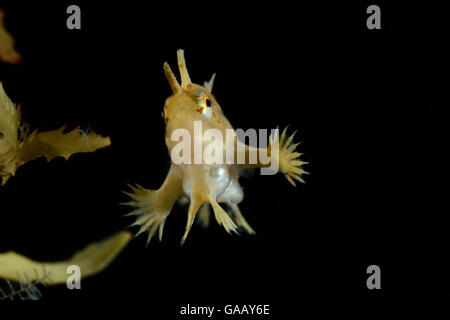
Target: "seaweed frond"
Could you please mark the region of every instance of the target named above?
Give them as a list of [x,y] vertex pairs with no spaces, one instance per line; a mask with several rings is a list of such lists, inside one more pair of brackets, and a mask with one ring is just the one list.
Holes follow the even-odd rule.
[[43,266],[43,272],[41,277],[35,268],[34,270],[35,274],[34,280],[30,280],[30,279],[26,272],[23,273],[23,280],[20,275],[18,271],[17,276],[17,281],[6,280],[7,288],[4,289],[0,287],[0,300],[38,300],[43,296],[38,286],[45,286],[44,282],[52,282],[52,279],[50,277],[50,272],[45,269],[45,266]]

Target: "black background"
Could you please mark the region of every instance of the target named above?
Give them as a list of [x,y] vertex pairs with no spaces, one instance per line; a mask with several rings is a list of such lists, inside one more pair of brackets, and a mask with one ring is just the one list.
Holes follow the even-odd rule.
[[[246,194],[240,209],[257,232],[256,236],[229,237],[215,222],[206,231],[195,225],[184,247],[178,246],[186,221],[186,208],[175,207],[167,222],[162,244],[155,241],[146,249],[144,236],[134,239],[113,264],[100,275],[82,281],[83,290],[69,291],[63,286],[43,289],[44,299],[117,298],[138,298],[181,303],[264,303],[336,300],[423,299],[446,301],[450,298],[448,198],[449,190],[449,37],[446,7],[428,2],[376,2],[382,9],[382,30],[366,29],[366,8],[373,2],[304,4],[296,7],[282,3],[230,3],[212,6],[208,3],[175,4],[144,6],[140,2],[108,3],[39,1],[5,3],[6,25],[16,39],[16,48],[24,56],[21,66],[0,65],[0,78],[10,98],[22,104],[23,119],[36,129],[52,130],[67,122],[71,128],[78,124],[112,138],[112,147],[91,154],[75,154],[67,163],[61,158],[48,163],[43,159],[24,165],[0,192],[1,204],[0,250],[14,250],[39,260],[62,260],[83,246],[127,226],[133,220],[122,217],[128,209],[117,204],[127,199],[121,192],[130,182],[154,189],[160,187],[170,163],[164,143],[164,125],[160,113],[170,90],[161,68],[164,61],[176,66],[176,49],[184,48],[191,79],[199,84],[217,72],[214,93],[234,128],[274,128],[278,125],[297,129],[309,173],[304,184],[294,188],[281,176],[253,176],[241,180]],[[66,30],[66,8],[72,2],[82,6],[82,30]],[[369,291],[366,287],[366,267],[372,264],[381,266],[383,290]]]

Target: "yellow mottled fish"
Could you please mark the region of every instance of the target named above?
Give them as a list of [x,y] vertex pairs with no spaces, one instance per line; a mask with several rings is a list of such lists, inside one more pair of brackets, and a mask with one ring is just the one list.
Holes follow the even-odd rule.
[[[134,207],[134,211],[128,214],[137,216],[136,222],[131,226],[140,225],[138,235],[148,230],[148,243],[159,228],[159,239],[161,240],[165,222],[174,204],[179,198],[187,197],[189,201],[188,218],[185,232],[181,242],[184,243],[198,211],[201,224],[208,225],[210,213],[209,206],[212,207],[217,222],[225,228],[228,233],[235,232],[240,228],[251,234],[255,233],[241,213],[238,207],[243,198],[243,192],[238,180],[242,168],[270,167],[271,163],[263,163],[259,156],[259,151],[265,151],[269,155],[277,155],[271,159],[279,164],[279,169],[295,187],[294,179],[302,181],[301,175],[307,173],[300,167],[305,163],[298,158],[302,155],[294,150],[298,144],[292,144],[293,136],[286,137],[286,128],[280,136],[276,135],[270,137],[269,146],[262,150],[245,145],[238,139],[233,128],[224,114],[219,104],[211,93],[215,75],[202,86],[191,82],[187,69],[183,50],[177,50],[178,64],[181,77],[181,85],[177,80],[168,64],[164,63],[164,71],[173,93],[165,101],[163,116],[166,123],[165,141],[170,155],[177,154],[180,142],[172,137],[178,132],[188,132],[191,138],[191,151],[187,158],[192,161],[175,164],[171,156],[171,166],[165,181],[158,190],[149,190],[139,186],[131,187],[131,192],[125,192],[133,199],[126,204]],[[254,163],[247,162],[241,163],[234,161],[221,163],[213,162],[195,162],[195,142],[203,152],[210,145],[212,140],[205,141],[205,136],[196,132],[195,123],[201,124],[202,130],[216,129],[225,137],[230,130],[232,138],[233,160],[242,158],[247,159],[252,151],[257,151],[258,157]],[[222,143],[220,151],[225,154],[228,145]],[[229,209],[230,215],[225,211],[219,203],[224,204]]]

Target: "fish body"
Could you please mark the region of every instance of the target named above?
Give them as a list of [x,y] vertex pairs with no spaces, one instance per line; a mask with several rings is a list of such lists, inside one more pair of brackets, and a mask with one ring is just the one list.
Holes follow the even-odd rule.
[[[129,215],[138,216],[133,226],[141,226],[137,234],[148,232],[148,243],[158,230],[161,240],[166,219],[177,199],[187,198],[189,204],[187,224],[181,243],[185,242],[197,214],[201,224],[205,226],[209,224],[210,206],[218,223],[223,226],[228,233],[237,233],[241,229],[251,234],[255,233],[240,211],[238,205],[243,199],[244,194],[239,183],[239,176],[244,168],[263,168],[271,166],[271,162],[277,162],[281,171],[294,186],[294,179],[304,182],[300,175],[307,173],[300,167],[306,163],[300,160],[300,153],[295,152],[296,144],[292,144],[293,136],[287,137],[285,129],[280,136],[276,135],[269,138],[269,145],[265,148],[257,148],[246,145],[238,138],[235,131],[223,112],[221,107],[211,92],[213,87],[215,75],[202,86],[191,82],[187,69],[183,50],[177,50],[178,64],[181,77],[181,85],[177,80],[169,65],[164,63],[164,72],[173,92],[166,100],[163,109],[163,117],[166,124],[165,140],[171,159],[171,164],[168,175],[160,188],[154,191],[137,186],[130,186],[132,191],[126,192],[132,199],[127,204],[135,208]],[[262,151],[271,157],[269,162],[263,162],[260,155]],[[256,160],[250,163],[248,160],[252,151],[256,152]],[[227,214],[222,205],[229,209]]]

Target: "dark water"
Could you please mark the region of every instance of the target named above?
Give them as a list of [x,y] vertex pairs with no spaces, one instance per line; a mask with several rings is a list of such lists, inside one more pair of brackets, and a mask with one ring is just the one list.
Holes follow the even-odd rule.
[[[6,22],[24,58],[21,66],[0,65],[0,78],[13,101],[21,102],[24,121],[41,130],[55,129],[65,123],[82,126],[111,137],[112,147],[89,154],[76,154],[68,163],[61,159],[47,163],[43,158],[21,167],[5,188],[0,189],[2,222],[0,241],[1,250],[15,250],[39,260],[62,260],[87,243],[103,238],[133,221],[122,217],[128,209],[118,205],[127,198],[120,192],[131,182],[153,189],[160,187],[169,167],[161,110],[170,91],[161,67],[165,60],[175,66],[177,48],[184,48],[191,79],[199,84],[217,72],[214,93],[234,128],[272,128],[289,125],[303,142],[299,148],[309,163],[306,184],[294,188],[281,176],[254,176],[242,179],[245,196],[240,208],[258,234],[254,236],[230,237],[214,221],[208,230],[194,226],[184,247],[178,246],[186,221],[186,208],[175,207],[166,224],[163,242],[153,241],[146,249],[144,237],[134,240],[105,272],[83,281],[82,291],[70,291],[62,286],[42,289],[43,299],[136,298],[172,304],[168,314],[176,315],[177,306],[196,303],[225,304],[229,303],[270,304],[279,311],[292,302],[340,300],[429,299],[444,301],[449,298],[448,257],[450,238],[448,218],[450,100],[448,24],[444,7],[415,3],[382,4],[382,30],[366,30],[366,5],[305,4],[295,8],[288,4],[220,5],[203,4],[144,6],[138,3],[96,4],[81,0],[82,30],[67,30],[65,24],[67,3],[41,1],[37,4],[9,4],[4,7],[8,15]],[[367,290],[367,266],[377,264],[382,272],[382,290]]]

